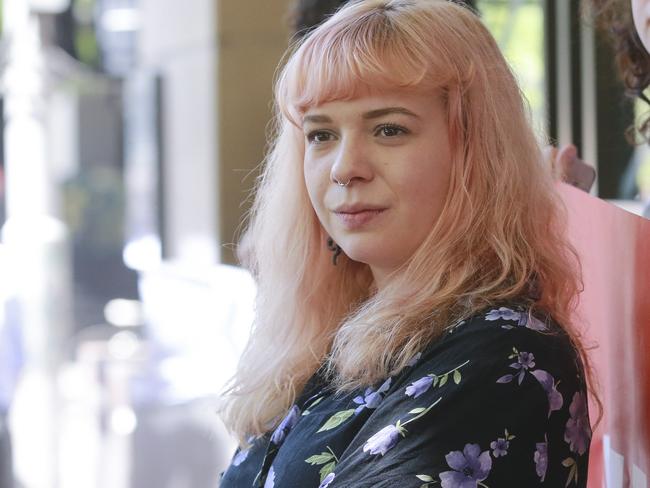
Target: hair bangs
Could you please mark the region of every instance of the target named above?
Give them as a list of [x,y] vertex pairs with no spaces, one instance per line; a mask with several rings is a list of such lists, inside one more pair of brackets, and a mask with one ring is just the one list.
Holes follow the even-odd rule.
[[454,70],[448,57],[443,52],[438,56],[431,56],[431,51],[437,49],[433,42],[416,29],[391,19],[390,12],[374,10],[358,17],[348,16],[347,21],[331,24],[327,22],[313,32],[297,49],[280,76],[277,87],[277,99],[281,104],[280,109],[296,126],[305,111],[312,107],[335,100],[350,100],[374,90],[401,88],[431,90],[448,83]]

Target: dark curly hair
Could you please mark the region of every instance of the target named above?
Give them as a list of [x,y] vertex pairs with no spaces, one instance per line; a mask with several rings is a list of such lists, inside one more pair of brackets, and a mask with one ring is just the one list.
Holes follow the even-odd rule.
[[[650,105],[650,101],[643,92],[650,84],[650,56],[646,51],[635,28],[630,4],[630,0],[585,0],[584,6],[586,14],[594,23],[608,34],[614,44],[616,62],[628,96],[632,98],[639,98]],[[645,115],[636,127],[632,127],[628,135],[629,140],[634,140],[634,128],[638,131],[644,141],[650,141],[650,115]]]

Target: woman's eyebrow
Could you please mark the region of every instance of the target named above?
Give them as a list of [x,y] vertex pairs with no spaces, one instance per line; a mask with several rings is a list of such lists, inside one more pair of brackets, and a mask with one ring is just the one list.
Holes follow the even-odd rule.
[[[418,115],[403,107],[388,107],[365,112],[362,116],[363,120],[368,120],[378,118],[386,115],[398,113],[420,119]],[[313,123],[331,123],[332,119],[328,115],[315,114],[310,115],[305,115],[303,118],[303,125],[310,122]]]
[[309,122],[314,123],[330,123],[333,121],[332,120],[329,116],[317,114],[312,114],[314,115],[305,115],[303,118],[303,126],[307,123]]
[[398,113],[413,117],[418,119],[420,118],[418,115],[403,107],[388,107],[367,112],[362,115],[362,118],[367,120],[381,117],[386,115]]

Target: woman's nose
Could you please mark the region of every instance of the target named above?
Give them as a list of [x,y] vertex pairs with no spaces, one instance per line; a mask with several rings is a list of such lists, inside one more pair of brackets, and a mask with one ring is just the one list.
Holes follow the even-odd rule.
[[373,171],[368,151],[364,148],[363,143],[356,140],[344,141],[340,144],[330,171],[330,177],[332,182],[341,186],[346,186],[352,182],[369,181],[373,179]]

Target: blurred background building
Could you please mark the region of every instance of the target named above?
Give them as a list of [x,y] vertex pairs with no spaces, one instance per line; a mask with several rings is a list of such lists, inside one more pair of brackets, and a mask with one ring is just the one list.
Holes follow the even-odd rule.
[[[251,327],[254,286],[248,273],[235,266],[234,244],[264,152],[274,72],[290,37],[289,0],[2,0],[1,101],[4,114],[0,156],[0,397],[0,488],[10,472],[1,455],[10,448],[4,440],[11,431],[15,485],[27,488],[213,488],[234,447],[214,412],[214,397],[232,371]],[[539,131],[558,143],[575,142],[584,159],[599,169],[594,193],[636,212],[650,195],[650,164],[646,146],[630,147],[622,135],[639,108],[623,101],[608,47],[579,17],[579,0],[474,0],[519,77]]]

